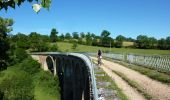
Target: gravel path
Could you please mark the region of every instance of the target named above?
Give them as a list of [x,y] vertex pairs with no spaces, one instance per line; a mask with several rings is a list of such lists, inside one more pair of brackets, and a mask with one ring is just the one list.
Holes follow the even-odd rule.
[[[110,61],[104,60],[102,60],[103,63],[105,67],[106,68],[120,72],[127,76],[128,78],[136,82],[142,87],[146,90],[146,92],[152,96],[154,98],[152,99],[159,100],[170,100],[170,86],[166,85],[167,84],[162,84],[162,83],[149,78],[147,76],[143,75],[136,71],[130,69],[121,65]],[[91,58],[97,60],[97,58],[93,57]]]
[[131,100],[145,100],[145,98],[143,96],[130,86],[127,84],[129,83],[127,83],[120,77],[114,73],[109,69],[103,66],[103,65],[101,66],[100,66],[113,80],[114,78],[115,83],[117,84],[120,89],[122,89],[123,93]]

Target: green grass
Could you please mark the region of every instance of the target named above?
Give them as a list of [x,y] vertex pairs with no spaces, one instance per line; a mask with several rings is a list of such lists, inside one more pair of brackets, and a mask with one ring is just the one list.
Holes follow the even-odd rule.
[[[58,46],[60,51],[65,52],[96,52],[100,49],[104,52],[109,52],[110,50],[110,48],[103,47],[93,46],[81,45],[79,44],[77,48],[74,50],[72,48],[73,43],[72,45],[72,43],[62,42],[57,42]],[[146,49],[141,49],[125,48],[111,48],[111,52],[114,53],[129,53],[140,54],[144,55],[142,54],[151,55],[170,55],[170,51],[168,50],[162,50]]]
[[[58,78],[53,76],[50,72],[46,72],[41,69],[39,69],[40,71],[35,73],[31,78],[33,82],[34,90],[34,94],[35,100],[60,100],[60,93],[59,82]],[[24,71],[25,72],[23,69],[19,69],[19,65],[20,65],[20,64],[13,66],[7,68],[9,69],[0,72],[0,84],[2,81],[3,80],[10,75],[10,76],[13,75],[17,74],[16,72]],[[21,66],[23,63],[22,61],[22,63]],[[29,71],[30,73],[30,70]]]
[[36,86],[35,89],[35,93],[34,91],[35,95],[35,99],[38,100],[61,100],[56,96],[54,96],[49,94],[45,91],[43,91],[45,90],[41,88],[43,87]]
[[168,73],[163,73],[156,70],[147,68],[147,67],[135,65],[129,64],[125,62],[121,62],[113,61],[116,62],[124,66],[136,71],[140,72],[140,73],[145,75],[155,80],[159,81],[168,85],[170,85],[170,77],[169,73],[167,74]]

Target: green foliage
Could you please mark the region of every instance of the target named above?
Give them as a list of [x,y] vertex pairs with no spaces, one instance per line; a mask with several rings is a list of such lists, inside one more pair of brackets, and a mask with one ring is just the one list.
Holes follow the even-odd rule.
[[158,41],[158,48],[163,49],[163,50],[168,48],[167,47],[166,39],[162,38],[159,40]]
[[86,45],[92,45],[92,40],[91,33],[89,31],[86,35]]
[[78,43],[75,41],[74,43],[73,41],[72,49],[76,49],[78,47]]
[[101,36],[102,38],[107,37],[111,34],[109,31],[105,30],[103,30],[101,34]]
[[25,50],[21,48],[16,48],[14,52],[14,56],[13,54],[14,58],[13,60],[15,60],[15,63],[18,63],[27,58],[28,55],[27,54]]
[[21,70],[30,74],[31,75],[33,75],[39,72],[40,68],[40,64],[36,61],[29,57],[30,58],[25,59],[23,62],[18,65],[15,66],[17,67]]
[[51,41],[52,42],[56,42],[57,40],[57,35],[58,33],[56,29],[54,27],[51,31],[50,37]]
[[54,52],[58,51],[58,46],[59,45],[55,44],[51,46],[50,45],[49,51]]
[[51,0],[0,0],[0,10],[4,8],[6,10],[8,10],[8,7],[10,7],[14,9],[15,9],[16,5],[20,6],[20,5],[26,1],[29,2],[34,2],[32,1],[38,2],[36,1],[41,1],[41,3],[42,7],[47,8],[49,9],[51,2]]
[[81,32],[80,35],[81,38],[85,38],[85,33],[83,32]]
[[116,38],[116,40],[115,47],[120,48],[123,46],[123,42],[126,38],[123,36],[122,35],[118,35]]
[[40,71],[36,76],[36,86],[41,87],[44,92],[45,90],[46,94],[54,95],[52,96],[57,96],[58,99],[56,100],[60,100],[60,91],[59,93],[60,90],[59,85],[59,81],[58,77],[53,77],[53,75],[49,72]]
[[25,72],[18,70],[14,70],[10,73],[7,73],[6,77],[4,78],[0,84],[0,90],[2,95],[3,100],[34,100],[34,90],[33,81],[30,75]]
[[78,32],[73,32],[72,35],[74,39],[78,39],[79,37],[79,36]]
[[137,36],[137,39],[136,44],[138,48],[146,49],[149,48],[149,41],[147,36],[145,35],[141,35]]
[[63,33],[62,33],[60,37],[59,37],[61,41],[64,41],[65,37]]
[[7,66],[7,61],[9,58],[7,52],[9,49],[9,44],[6,38],[7,38],[7,33],[9,33],[12,29],[12,27],[11,27],[13,24],[13,20],[11,19],[5,19],[1,17],[0,18],[0,71],[6,68]]
[[[44,41],[44,37],[43,37],[39,34],[35,32],[31,32],[31,34],[29,36],[30,44],[30,48],[31,46],[32,51],[36,51],[41,52],[48,51],[48,46],[47,42]],[[46,38],[47,38],[47,37],[46,36]]]
[[113,39],[110,37],[109,36],[111,33],[109,31],[105,30],[103,30],[101,34],[101,40],[102,46],[106,47],[110,47],[110,43],[112,43]]
[[70,34],[71,33],[66,33],[65,38],[69,40],[70,39],[72,38]]

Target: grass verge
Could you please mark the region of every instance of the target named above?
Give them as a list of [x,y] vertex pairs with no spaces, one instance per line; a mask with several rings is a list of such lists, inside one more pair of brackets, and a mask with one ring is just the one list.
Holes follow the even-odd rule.
[[127,63],[122,61],[118,61],[114,60],[114,61],[112,59],[108,58],[103,58],[110,61],[116,62],[114,63],[118,63],[133,70],[140,72],[140,73],[145,75],[151,78],[152,79],[159,81],[168,85],[170,85],[170,75],[169,74],[160,72],[156,70],[147,68],[148,67],[140,66],[136,65]]
[[123,73],[112,70],[112,71],[118,75],[124,80],[132,87],[134,88],[139,92],[148,100],[152,100],[152,97],[139,85],[135,82],[136,81],[131,80],[124,75]]
[[[96,76],[97,81],[102,82],[102,81],[105,82],[110,82],[111,84],[111,85],[104,87],[101,88],[106,88],[116,90],[117,92],[117,94],[116,94],[120,99],[121,100],[128,100],[128,98],[117,85],[105,72],[100,68],[100,70],[102,70],[102,72],[98,72],[94,74],[102,74],[105,76]],[[94,63],[95,63],[95,62],[94,61]]]

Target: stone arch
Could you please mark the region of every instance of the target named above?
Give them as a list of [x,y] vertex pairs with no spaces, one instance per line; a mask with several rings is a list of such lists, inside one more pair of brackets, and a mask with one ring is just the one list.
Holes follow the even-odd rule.
[[55,75],[56,75],[56,59],[55,59],[51,56],[47,56],[46,61],[47,66],[49,71]]

